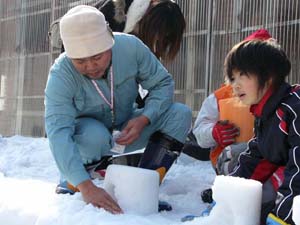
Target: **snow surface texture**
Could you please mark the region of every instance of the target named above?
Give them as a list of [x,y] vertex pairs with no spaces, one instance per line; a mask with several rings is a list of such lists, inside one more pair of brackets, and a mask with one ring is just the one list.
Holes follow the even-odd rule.
[[[211,186],[215,178],[215,174],[209,162],[204,162],[198,161],[184,154],[179,157],[176,164],[172,166],[159,189],[159,199],[170,203],[173,207],[173,211],[157,213],[146,216],[131,213],[127,213],[120,215],[113,215],[102,209],[96,208],[91,205],[84,202],[80,193],[73,195],[57,195],[54,191],[59,178],[59,174],[49,148],[47,139],[43,138],[27,138],[19,136],[4,138],[0,136],[0,224],[11,225],[98,225],[115,225],[119,224],[142,225],[170,225],[183,224],[180,219],[188,214],[199,215],[208,206],[200,200],[201,191]],[[230,185],[222,191],[222,186],[212,188],[215,190],[214,198],[218,199],[215,208],[211,211],[211,216],[203,219],[197,217],[194,221],[183,223],[187,225],[197,224],[222,225],[233,225],[235,221],[244,221],[239,224],[247,225],[248,216],[244,214],[238,215],[233,212],[235,209],[226,206],[231,201],[234,207],[246,209],[245,204],[251,204],[251,208],[253,203],[245,202],[240,200],[240,194],[234,194],[246,188],[245,194],[250,198],[251,193],[247,194],[251,188],[246,184],[232,180],[228,180]],[[300,207],[299,204],[294,209],[294,214],[300,215]],[[103,181],[95,180],[95,184],[101,187],[105,186]],[[234,188],[232,193],[229,200],[225,200],[230,191],[229,187]],[[209,219],[210,223],[203,223]],[[216,193],[220,192],[220,198]],[[232,215],[237,216],[232,219]]]

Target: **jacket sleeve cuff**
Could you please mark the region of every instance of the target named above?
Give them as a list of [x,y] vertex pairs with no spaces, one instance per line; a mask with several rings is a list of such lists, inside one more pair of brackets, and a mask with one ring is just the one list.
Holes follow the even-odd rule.
[[76,172],[75,172],[69,175],[68,180],[72,185],[76,187],[81,183],[86,180],[90,180],[90,176],[89,176],[88,172],[84,171],[78,171]]
[[149,122],[150,124],[156,121],[158,116],[157,117],[157,113],[154,112],[149,110],[146,110],[141,114],[145,116],[149,119]]

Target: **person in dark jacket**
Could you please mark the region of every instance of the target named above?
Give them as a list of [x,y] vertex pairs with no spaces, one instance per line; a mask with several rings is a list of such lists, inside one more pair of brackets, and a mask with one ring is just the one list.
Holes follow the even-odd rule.
[[254,40],[242,42],[232,48],[225,60],[225,75],[231,83],[235,95],[239,98],[241,102],[250,106],[250,111],[255,115],[254,133],[254,137],[249,141],[247,150],[239,156],[239,163],[231,175],[257,180],[263,183],[267,181],[278,168],[284,166],[284,179],[277,191],[277,196],[262,203],[261,220],[261,224],[273,225],[278,224],[295,224],[292,220],[292,208],[293,198],[300,193],[300,126],[300,86],[287,84],[285,80],[289,73],[291,68],[290,62],[286,54],[278,44],[273,40],[268,41]]

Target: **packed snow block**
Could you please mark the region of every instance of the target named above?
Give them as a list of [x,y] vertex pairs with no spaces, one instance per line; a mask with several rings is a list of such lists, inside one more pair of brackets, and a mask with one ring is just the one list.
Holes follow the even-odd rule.
[[293,203],[293,213],[292,218],[296,225],[300,225],[300,195],[299,195],[295,197],[294,196]]
[[209,216],[203,219],[200,224],[213,224],[218,221],[222,218],[221,224],[232,225],[259,225],[260,223],[261,197],[262,199],[262,185],[260,182],[253,180],[236,177],[226,176],[217,176],[214,183],[213,188],[213,198],[216,202],[216,204],[212,210]]
[[[229,217],[233,220],[229,223],[232,225],[259,225],[260,223],[261,200],[262,196],[262,185],[260,182],[253,180],[235,177],[227,176],[217,176],[214,183],[213,188],[213,198],[216,202],[216,205],[213,209],[211,215],[221,213],[225,211],[224,210],[228,211]],[[219,215],[213,215],[217,217]],[[215,209],[216,207],[216,211],[214,214]]]
[[156,171],[152,170],[145,169],[121,165],[110,165],[107,169],[104,182],[104,188],[118,203],[124,212],[126,213],[142,215],[148,215],[153,214],[158,212],[159,179],[159,175]]
[[260,225],[261,197],[262,199],[262,185],[260,182],[253,180],[235,177],[227,176],[217,176],[215,179],[214,184],[212,188],[213,192],[213,198],[215,202],[214,206],[210,205],[203,211],[201,215],[193,219],[190,224],[193,225],[209,225],[207,224],[216,225]]

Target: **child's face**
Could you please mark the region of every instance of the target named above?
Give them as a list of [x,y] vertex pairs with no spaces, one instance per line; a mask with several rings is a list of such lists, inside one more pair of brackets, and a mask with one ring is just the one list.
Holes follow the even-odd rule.
[[246,74],[238,70],[233,70],[233,76],[231,81],[230,82],[233,88],[233,93],[234,91],[235,96],[237,96],[243,104],[247,105],[251,105],[259,103],[259,102],[267,91],[269,87],[269,85],[265,85],[265,86],[262,90],[259,86],[258,80],[256,75],[249,73]]

